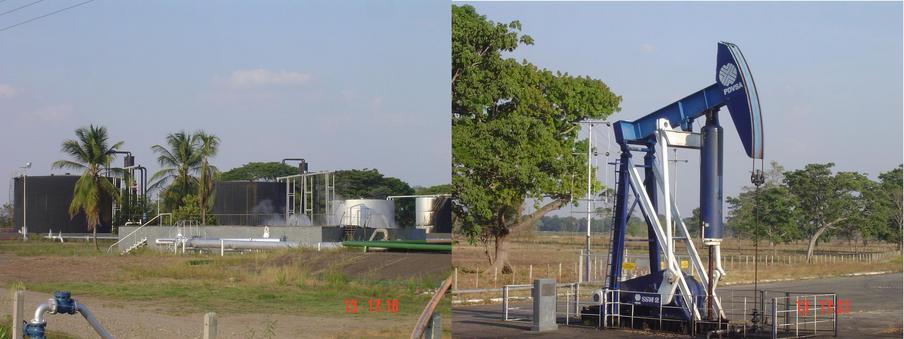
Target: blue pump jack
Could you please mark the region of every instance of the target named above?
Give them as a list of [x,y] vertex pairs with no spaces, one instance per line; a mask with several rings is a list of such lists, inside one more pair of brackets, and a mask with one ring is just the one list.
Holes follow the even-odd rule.
[[[719,262],[723,227],[722,219],[723,129],[718,121],[721,107],[727,107],[748,156],[753,159],[763,159],[763,121],[756,87],[747,63],[737,46],[727,42],[719,42],[716,69],[716,82],[660,109],[633,121],[617,121],[613,127],[621,153],[617,166],[616,202],[607,289],[619,291],[617,299],[621,302],[635,305],[633,312],[657,316],[661,309],[660,305],[677,307],[662,311],[661,317],[689,321],[725,319],[714,290],[720,277],[726,275]],[[667,147],[700,149],[700,203],[703,243],[709,250],[709,264],[704,266],[679,215],[668,188]],[[629,198],[632,194],[640,207],[648,227],[649,261],[651,274],[622,281],[622,267],[628,218]],[[674,242],[677,238],[684,241],[694,266],[701,277],[699,281],[681,271],[676,261]],[[644,173],[642,181],[632,160],[632,152],[644,152]],[[693,132],[693,122],[699,118],[705,119],[705,123],[699,132]],[[679,237],[672,234],[672,214],[675,221]],[[607,314],[619,314],[619,307],[612,305]],[[661,191],[665,206],[659,206],[657,191]],[[659,222],[660,213],[666,214],[666,223]],[[664,259],[666,268],[659,263]],[[661,152],[657,155],[657,145]]]

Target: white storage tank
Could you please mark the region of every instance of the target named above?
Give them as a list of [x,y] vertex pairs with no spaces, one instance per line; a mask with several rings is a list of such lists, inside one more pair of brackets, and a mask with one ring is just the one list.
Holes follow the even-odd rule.
[[437,197],[417,197],[416,200],[415,212],[416,214],[416,226],[434,226],[434,216],[437,206],[436,207]]
[[390,200],[376,199],[350,199],[348,200],[340,200],[334,201],[334,206],[333,210],[340,225],[345,226],[353,226],[373,228],[397,228],[395,217],[395,206],[394,201]]

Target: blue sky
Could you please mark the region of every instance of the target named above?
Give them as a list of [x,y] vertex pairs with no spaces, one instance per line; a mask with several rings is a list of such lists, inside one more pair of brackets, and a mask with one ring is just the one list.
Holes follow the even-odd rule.
[[[3,145],[0,170],[9,177],[28,160],[34,163],[30,175],[50,174],[50,163],[62,157],[58,146],[78,128],[92,123],[107,126],[114,140],[125,141],[124,149],[134,152],[138,162],[156,171],[157,167],[149,146],[164,142],[165,134],[183,129],[190,131],[202,128],[222,138],[220,152],[214,163],[224,170],[252,161],[276,161],[288,157],[307,157],[312,170],[374,168],[418,186],[450,182],[449,63],[450,21],[448,1],[409,1],[382,2],[364,1],[266,2],[98,1],[0,33],[0,141]],[[79,2],[78,0],[44,2],[0,17],[0,28]],[[0,13],[28,3],[24,0],[10,0],[0,3]]]
[[[633,120],[715,82],[716,42],[729,41],[739,45],[751,67],[761,99],[764,114],[766,161],[776,160],[788,169],[798,169],[809,163],[835,162],[837,170],[865,172],[873,177],[902,163],[902,8],[901,2],[867,3],[752,2],[734,3],[704,2],[688,3],[593,3],[475,3],[478,12],[497,22],[521,21],[524,32],[535,38],[535,45],[519,48],[513,55],[545,68],[602,79],[617,94],[623,96],[622,110],[609,120]],[[730,119],[726,117],[721,120],[726,130],[724,182],[726,195],[736,195],[742,186],[748,185],[751,162],[744,152]],[[679,202],[685,215],[698,204],[698,153],[684,150],[678,155],[691,161],[679,169]],[[605,128],[597,127],[594,135],[597,147],[606,149]],[[569,214],[567,207],[560,214]]]

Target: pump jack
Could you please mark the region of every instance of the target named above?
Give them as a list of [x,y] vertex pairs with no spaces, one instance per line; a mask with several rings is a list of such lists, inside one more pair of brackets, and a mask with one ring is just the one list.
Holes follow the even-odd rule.
[[[715,83],[634,121],[618,121],[612,125],[621,154],[616,164],[616,200],[608,277],[605,286],[609,291],[619,291],[613,301],[634,305],[631,312],[690,322],[727,320],[715,288],[726,273],[720,263],[720,247],[723,231],[722,216],[723,130],[719,123],[719,114],[722,107],[727,107],[748,156],[755,160],[763,160],[763,121],[756,87],[747,63],[737,45],[721,41],[718,45]],[[682,220],[669,188],[668,147],[700,149],[700,202],[702,239],[709,252],[708,263],[704,265],[693,243],[693,237]],[[648,228],[648,238],[650,274],[622,281],[626,229],[630,214],[628,205],[630,195],[635,198],[630,210],[639,205]],[[683,241],[692,265],[700,277],[700,281],[682,271],[676,258],[675,240]],[[632,152],[644,152],[643,165],[635,166],[632,161]],[[699,132],[693,132],[693,122],[701,117],[706,122]],[[608,314],[617,314],[625,309],[612,304],[604,311]],[[665,207],[659,208],[657,196],[660,191]],[[644,167],[643,178],[635,167]],[[674,219],[677,234],[673,234],[671,225]],[[659,213],[664,214],[664,223],[659,220]],[[664,267],[660,265],[661,254],[664,258]],[[664,309],[660,305],[676,307]]]

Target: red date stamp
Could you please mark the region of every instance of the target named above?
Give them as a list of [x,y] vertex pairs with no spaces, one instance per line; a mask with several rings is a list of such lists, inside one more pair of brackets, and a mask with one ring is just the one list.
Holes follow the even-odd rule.
[[[367,299],[366,304],[363,302],[360,303],[360,312],[377,313],[383,312],[384,313],[397,313],[399,309],[399,301],[396,299]],[[345,313],[350,314],[359,314],[359,300],[355,299],[344,299],[345,307]]]
[[830,313],[828,314],[834,313],[839,314],[850,313],[850,304],[848,299],[834,301],[830,299],[815,300],[816,305],[811,304],[807,299],[796,300],[797,312],[800,313],[811,313],[811,308],[815,314],[817,307],[819,312],[823,314]]

